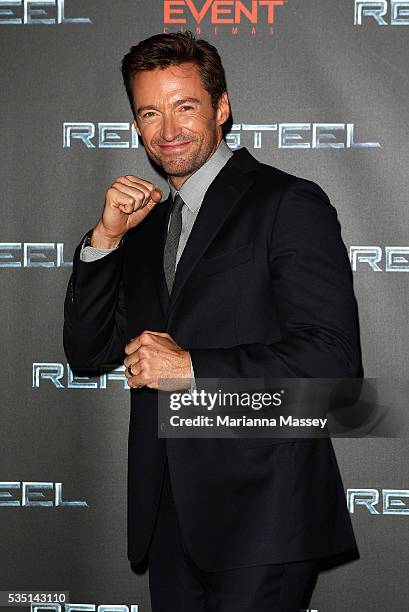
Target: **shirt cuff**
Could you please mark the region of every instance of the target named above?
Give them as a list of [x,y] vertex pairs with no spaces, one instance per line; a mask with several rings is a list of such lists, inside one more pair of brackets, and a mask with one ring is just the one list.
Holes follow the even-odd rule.
[[82,261],[89,262],[94,261],[100,259],[108,254],[114,250],[117,250],[114,248],[108,249],[104,249],[88,246],[83,245],[80,252],[80,258]]
[[[89,245],[90,237],[93,230],[90,230],[85,236],[82,245],[80,253],[80,259],[85,262],[89,262],[97,260],[102,258],[113,251],[119,247],[107,248],[101,248],[93,247]],[[123,237],[118,247],[123,243],[124,238]]]

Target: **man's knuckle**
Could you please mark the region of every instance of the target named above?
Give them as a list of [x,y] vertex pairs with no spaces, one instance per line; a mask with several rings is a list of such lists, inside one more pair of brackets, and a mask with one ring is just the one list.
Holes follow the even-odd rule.
[[141,347],[139,350],[139,354],[140,358],[145,359],[149,356],[149,349],[145,346],[141,346]]

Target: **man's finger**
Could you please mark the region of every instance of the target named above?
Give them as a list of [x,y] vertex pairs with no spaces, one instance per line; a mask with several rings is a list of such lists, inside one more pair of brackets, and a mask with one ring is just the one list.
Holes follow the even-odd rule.
[[157,335],[164,335],[168,336],[169,334],[166,332],[161,332],[154,330],[143,330],[145,331],[141,333],[147,333]]
[[127,382],[130,387],[134,388],[138,388],[151,385],[154,381],[148,379],[141,369],[138,369],[138,370],[135,375],[129,378]]
[[161,332],[150,330],[144,330],[140,335],[130,340],[125,347],[125,353],[128,355],[138,350],[141,346],[150,344],[152,341],[152,336],[157,336],[173,340],[169,333],[165,332]]
[[140,359],[137,353],[134,353],[125,358],[124,362],[125,368],[125,372],[127,377],[131,376],[129,369],[131,365],[132,367],[132,375],[135,375],[135,372],[137,368],[137,365],[140,360]]
[[123,177],[132,183],[139,183],[145,186],[149,190],[151,194],[151,198],[156,202],[160,201],[163,195],[161,190],[150,182],[140,178],[133,175],[127,175]]
[[158,336],[171,338],[170,334],[166,332],[162,332],[147,330],[146,330],[142,333],[145,333]]
[[132,366],[132,376],[127,377],[128,379],[128,385],[134,388],[140,387],[145,385],[147,383],[146,382],[142,380],[142,370],[135,362]]
[[144,330],[135,340],[136,343],[134,351],[141,347],[139,346],[147,345],[151,345],[154,340],[153,336],[167,337],[171,338],[168,333],[164,332],[159,332],[151,330]]
[[127,355],[131,355],[132,353],[136,352],[136,350],[142,346],[141,337],[141,335],[140,335],[130,341],[125,347],[125,352]]

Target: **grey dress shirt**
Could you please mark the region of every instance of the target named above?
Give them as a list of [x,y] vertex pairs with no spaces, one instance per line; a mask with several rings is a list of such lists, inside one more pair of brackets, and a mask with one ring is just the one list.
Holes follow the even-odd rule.
[[[217,149],[205,163],[184,182],[180,190],[176,190],[168,178],[168,183],[173,200],[176,193],[179,193],[185,204],[182,209],[182,227],[176,259],[176,266],[177,266],[199,211],[207,190],[222,168],[233,154],[226,142],[222,139]],[[104,249],[88,246],[83,246],[80,253],[80,259],[85,262],[89,262],[103,257],[115,249]],[[191,365],[192,378],[194,382],[194,374],[192,364]]]

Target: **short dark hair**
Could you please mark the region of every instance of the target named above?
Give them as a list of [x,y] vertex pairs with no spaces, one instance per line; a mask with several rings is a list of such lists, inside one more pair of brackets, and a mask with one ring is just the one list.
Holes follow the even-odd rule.
[[136,117],[132,93],[132,81],[135,74],[140,71],[153,70],[159,67],[163,68],[173,65],[178,65],[185,62],[191,62],[198,66],[203,85],[210,95],[212,107],[216,109],[219,99],[223,92],[227,90],[225,74],[219,53],[215,47],[203,39],[196,39],[191,31],[187,30],[182,32],[154,35],[131,47],[129,52],[123,57],[121,69],[125,87],[134,117]]

